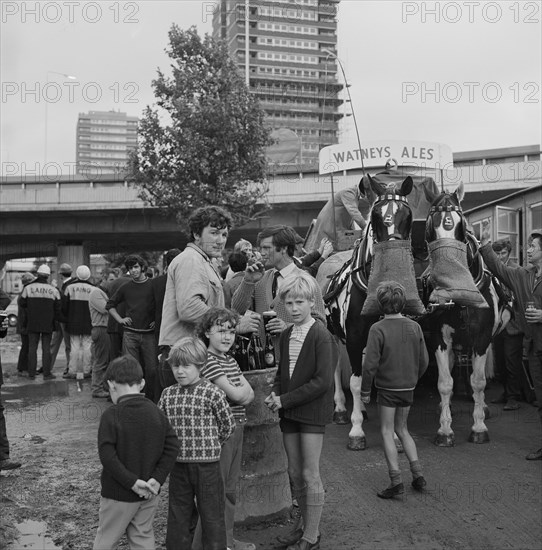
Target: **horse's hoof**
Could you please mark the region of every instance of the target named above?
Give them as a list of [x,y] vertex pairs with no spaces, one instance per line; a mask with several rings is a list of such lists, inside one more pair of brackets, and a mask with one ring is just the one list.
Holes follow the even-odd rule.
[[340,411],[338,412],[334,412],[333,417],[333,422],[336,424],[345,425],[343,424],[348,424],[349,422],[348,416],[346,411]]
[[455,437],[453,433],[448,435],[442,434],[437,434],[434,441],[434,444],[440,447],[451,447],[455,446]]
[[366,444],[366,440],[365,436],[356,436],[354,437],[349,437],[349,442],[347,446],[348,450],[356,451],[365,450],[367,446]]
[[471,433],[468,439],[469,442],[479,444],[488,443],[490,440],[488,431],[486,430],[487,431],[477,432],[471,431]]
[[490,412],[490,410],[488,406],[486,404],[483,408],[484,412],[484,419],[489,419],[491,417]]

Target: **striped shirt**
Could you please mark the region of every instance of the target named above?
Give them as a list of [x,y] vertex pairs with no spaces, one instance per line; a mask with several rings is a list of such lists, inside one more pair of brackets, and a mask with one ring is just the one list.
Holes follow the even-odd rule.
[[230,437],[235,428],[235,422],[233,416],[226,400],[224,392],[206,379],[202,379],[189,386],[183,386],[176,384],[165,389],[162,394],[158,406],[165,414],[176,433],[179,440],[180,446],[176,462],[191,463],[203,463],[216,462],[220,460],[221,444]]
[[309,321],[301,325],[294,325],[289,339],[289,374],[291,379],[298,358],[307,334],[312,325],[316,322],[312,316]]
[[[201,372],[201,376],[206,378],[213,382],[218,378],[225,375],[230,383],[234,386],[238,387],[242,385],[240,381],[242,374],[237,362],[232,356],[218,356],[208,351],[207,361]],[[235,419],[243,421],[246,419],[245,406],[234,403],[229,398],[227,399]]]

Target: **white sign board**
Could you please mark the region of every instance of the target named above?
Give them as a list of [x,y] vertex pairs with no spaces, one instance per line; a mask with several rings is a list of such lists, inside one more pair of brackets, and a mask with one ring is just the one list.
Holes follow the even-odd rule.
[[319,174],[327,174],[345,170],[360,169],[362,158],[365,168],[382,167],[391,159],[395,159],[399,166],[410,166],[422,168],[430,168],[449,169],[453,168],[453,158],[451,148],[445,144],[416,141],[403,141],[382,140],[363,143],[361,151],[357,142],[332,145],[321,149],[319,153]]

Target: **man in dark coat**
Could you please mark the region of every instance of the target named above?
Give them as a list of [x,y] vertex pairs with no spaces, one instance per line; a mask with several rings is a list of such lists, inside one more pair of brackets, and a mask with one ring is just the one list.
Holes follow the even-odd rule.
[[[20,336],[21,342],[21,346],[18,358],[17,371],[19,376],[28,376],[28,360],[29,348],[28,333],[26,315],[26,310],[20,306],[20,295],[17,300],[18,309],[17,316],[17,332]],[[21,280],[23,288],[35,280],[36,278],[32,273],[27,272],[22,275]]]
[[[519,326],[524,335],[524,349],[527,355],[530,373],[533,380],[535,394],[538,402],[538,414],[542,423],[542,229],[533,229],[529,235],[527,253],[528,267],[513,267],[505,265],[501,262],[491,246],[489,228],[485,227],[482,232],[480,252],[489,270],[502,282],[513,291],[518,305],[517,309]],[[542,460],[542,446],[526,456],[526,460]],[[542,443],[542,438],[538,436]]]
[[29,344],[28,379],[34,381],[37,369],[37,349],[41,337],[43,378],[47,380],[55,378],[51,371],[51,354],[50,345],[55,326],[60,317],[60,292],[47,281],[51,273],[49,266],[42,264],[37,271],[37,279],[23,288],[20,299],[20,306],[26,310]]
[[[0,396],[0,470],[9,470],[19,468],[22,463],[10,460],[9,444],[4,413],[4,408],[1,399],[1,393]],[[9,296],[0,288],[0,311],[5,309],[10,304],[11,300]],[[8,323],[7,317],[0,317],[0,338],[3,338],[7,335]],[[4,262],[0,262],[0,282],[3,278],[5,272],[4,267]],[[1,358],[0,359],[0,389],[3,384],[3,376]]]

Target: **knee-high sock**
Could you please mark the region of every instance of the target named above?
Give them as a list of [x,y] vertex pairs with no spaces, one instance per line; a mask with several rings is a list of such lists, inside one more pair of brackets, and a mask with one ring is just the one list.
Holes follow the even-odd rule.
[[319,533],[319,526],[324,504],[325,494],[323,491],[315,492],[307,489],[306,496],[306,506],[305,525],[303,538],[312,544],[316,543]]

